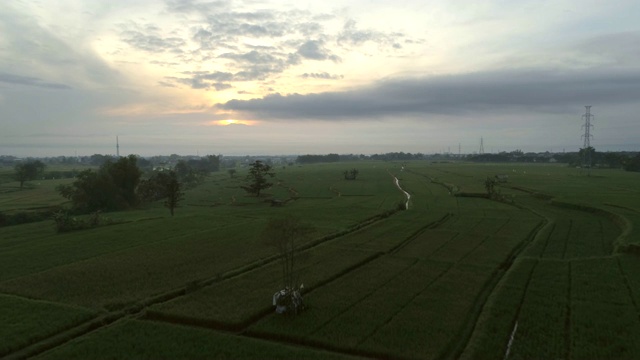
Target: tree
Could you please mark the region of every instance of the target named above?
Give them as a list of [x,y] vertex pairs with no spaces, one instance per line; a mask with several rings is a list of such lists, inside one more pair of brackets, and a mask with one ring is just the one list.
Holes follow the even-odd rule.
[[495,191],[496,179],[489,177],[488,176],[484,183],[485,187],[486,190],[489,197],[492,198],[495,196]]
[[194,187],[203,181],[207,171],[194,169],[191,164],[200,164],[196,159],[196,162],[180,160],[177,163],[174,168],[174,170],[176,173],[179,181],[189,187]]
[[240,187],[249,193],[259,197],[261,191],[270,187],[274,184],[267,181],[267,177],[272,177],[276,175],[271,170],[271,166],[263,163],[257,159],[250,167],[249,173],[246,178],[248,184]]
[[163,171],[161,172],[155,172],[152,176],[147,179],[141,180],[137,190],[138,198],[143,202],[150,202],[159,200],[167,197],[167,190],[168,184],[171,179],[170,173],[176,174],[172,171]]
[[579,156],[582,161],[582,166],[588,168],[592,167],[595,159],[596,157],[596,152],[594,148],[590,146],[591,147],[585,148],[581,148],[579,151]]
[[234,178],[237,171],[235,170],[237,169],[228,169],[228,172],[231,178]]
[[345,180],[355,180],[357,177],[359,173],[359,172],[356,168],[353,169],[349,171],[344,171],[343,173]]
[[636,155],[636,156],[625,161],[624,165],[624,169],[627,171],[640,172],[640,153]]
[[169,180],[166,185],[166,190],[167,198],[164,204],[170,211],[172,217],[174,214],[174,210],[182,199],[184,194],[181,190],[181,184],[179,183],[175,172],[170,172],[169,176],[170,176]]
[[116,162],[106,161],[97,171],[85,170],[79,173],[72,184],[59,186],[57,189],[62,196],[70,200],[75,209],[85,212],[91,212],[99,210],[121,210],[136,205],[138,201],[136,189],[140,181],[141,173],[136,164],[137,159],[135,155],[119,158]]
[[20,188],[23,189],[24,182],[36,179],[40,175],[44,172],[45,164],[38,160],[35,161],[29,161],[15,165],[15,171],[14,178],[20,182]]
[[278,305],[283,307],[284,311],[292,311],[295,313],[302,308],[302,297],[300,292],[303,287],[298,275],[296,266],[299,259],[300,244],[309,239],[315,230],[311,226],[304,223],[298,218],[292,217],[270,219],[262,233],[262,238],[265,243],[276,248],[281,265],[282,273],[282,290],[276,293],[277,297]]

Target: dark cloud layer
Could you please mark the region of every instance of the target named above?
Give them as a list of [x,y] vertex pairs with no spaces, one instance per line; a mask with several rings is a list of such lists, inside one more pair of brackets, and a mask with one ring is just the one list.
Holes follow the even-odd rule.
[[71,87],[64,84],[48,82],[38,78],[25,76],[22,76],[4,73],[0,73],[0,82],[19,85],[31,86],[43,88],[54,89],[71,89]]
[[595,71],[575,71],[561,72],[536,70],[532,71],[500,71],[411,79],[394,79],[380,82],[370,87],[346,92],[331,92],[305,95],[295,94],[286,95],[272,94],[260,99],[234,100],[217,106],[222,109],[249,113],[264,119],[321,119],[325,120],[362,119],[395,116],[444,114],[449,115],[462,115],[525,111],[557,112],[571,106],[628,103],[636,102],[640,89],[640,71],[615,72]]

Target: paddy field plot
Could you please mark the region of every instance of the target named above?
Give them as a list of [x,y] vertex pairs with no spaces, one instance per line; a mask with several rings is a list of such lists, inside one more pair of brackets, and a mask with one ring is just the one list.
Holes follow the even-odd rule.
[[[241,168],[234,178],[225,173],[214,174],[197,188],[189,189],[174,218],[159,202],[140,209],[108,214],[114,225],[56,235],[51,220],[0,228],[0,310],[17,326],[0,325],[0,334],[10,334],[3,351],[9,356],[24,354],[46,358],[87,358],[99,355],[122,358],[256,357],[345,358],[357,356],[405,359],[478,358],[519,358],[640,358],[640,262],[631,245],[640,243],[640,199],[635,174],[600,171],[589,179],[562,165],[365,162],[289,166],[277,170],[274,186],[258,199],[240,190],[244,175]],[[298,274],[305,287],[306,310],[294,318],[275,315],[270,300],[282,286],[276,251],[260,241],[260,232],[270,218],[297,216],[317,229],[300,254]],[[0,206],[7,211],[58,204],[53,182],[27,189],[0,193]],[[482,194],[486,177],[508,173],[509,182],[498,187],[504,201],[455,196],[459,192]],[[91,332],[75,332],[69,342],[55,343],[55,336],[104,316],[112,319]],[[411,196],[409,210],[399,210],[406,199],[394,183],[394,176]],[[342,171],[358,168],[358,180],[343,180]],[[285,205],[272,208],[270,199],[280,199]],[[595,194],[585,201],[584,193]]]

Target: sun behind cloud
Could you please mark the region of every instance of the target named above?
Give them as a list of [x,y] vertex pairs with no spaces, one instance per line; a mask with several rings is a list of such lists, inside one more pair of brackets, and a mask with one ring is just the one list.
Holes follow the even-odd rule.
[[257,123],[256,121],[248,120],[247,120],[246,120],[224,119],[226,120],[221,120],[213,121],[209,124],[214,125],[222,126],[237,125],[241,125],[252,126],[256,124]]

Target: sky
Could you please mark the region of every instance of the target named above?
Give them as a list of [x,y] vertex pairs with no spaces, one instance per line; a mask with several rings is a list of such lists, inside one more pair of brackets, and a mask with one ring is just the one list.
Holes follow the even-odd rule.
[[121,0],[4,0],[0,2],[0,155],[41,156],[115,154],[117,137],[121,155],[217,154],[230,155],[340,154],[478,152],[482,138],[485,152],[514,151],[577,151],[583,144],[585,105],[591,105],[591,145],[599,151],[640,150],[640,1],[628,0],[403,0],[297,1]]

